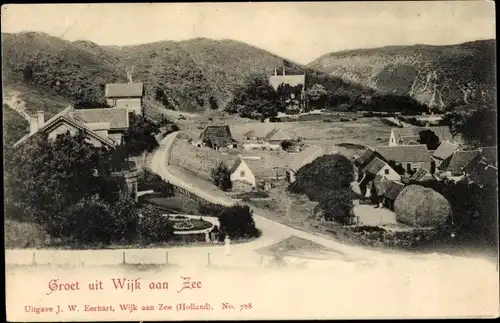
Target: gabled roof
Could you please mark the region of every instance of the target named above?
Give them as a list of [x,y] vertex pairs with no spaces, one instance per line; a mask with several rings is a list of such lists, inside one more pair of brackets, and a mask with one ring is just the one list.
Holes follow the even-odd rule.
[[448,141],[442,141],[440,145],[434,152],[432,156],[440,160],[444,160],[451,156],[458,149],[458,145],[456,144],[451,143]]
[[441,171],[442,170],[453,172],[462,172],[465,167],[474,160],[480,156],[480,150],[472,150],[470,151],[457,151],[450,157],[441,163],[438,167]]
[[105,98],[117,97],[115,98],[124,97],[143,97],[143,83],[116,83],[114,84],[106,84],[105,93]]
[[214,144],[220,147],[224,147],[236,142],[232,137],[230,129],[228,125],[223,125],[221,126],[207,126],[200,135],[199,139],[203,141],[209,141]]
[[409,162],[430,162],[430,155],[427,149],[427,145],[422,145],[411,145],[389,146],[379,146],[374,148],[382,157],[388,161],[394,161],[398,163]]
[[86,123],[97,123],[110,122],[110,129],[124,129],[129,127],[128,120],[128,112],[126,108],[106,108],[104,109],[75,109],[71,112],[73,116],[81,120]]
[[403,136],[401,137],[403,145],[406,145],[413,141],[414,143],[415,141],[418,145],[418,140],[419,142],[420,138],[419,136],[415,136],[411,135],[412,136]]
[[432,179],[434,179],[434,177],[430,172],[430,171],[422,167],[421,167],[416,170],[416,172],[410,177],[410,181],[422,181]]
[[383,195],[387,198],[393,200],[395,200],[399,194],[403,189],[404,188],[404,184],[397,182],[393,181],[389,181],[389,182],[387,185],[387,187]]
[[245,163],[242,158],[237,158],[239,159],[236,159],[229,171],[230,174],[232,174],[237,170],[240,165]]
[[291,140],[291,137],[282,130],[281,129],[277,129],[275,128],[265,135],[264,140],[268,141],[271,140],[276,140],[280,141]]
[[269,77],[269,82],[272,87],[276,90],[280,84],[287,84],[291,86],[303,85],[304,87],[305,83],[305,75],[273,75]]
[[316,146],[311,146],[306,149],[300,152],[295,156],[294,160],[290,163],[288,168],[293,171],[296,172],[302,167],[310,163],[319,157],[324,155],[325,153],[324,149],[322,147]]
[[489,162],[495,164],[493,165],[497,164],[498,155],[497,154],[497,147],[495,146],[491,146],[493,147],[482,147],[481,149],[481,153],[484,158]]
[[100,142],[105,146],[114,147],[114,142],[109,137],[105,137],[97,133],[91,129],[87,127],[84,123],[79,122],[79,121],[72,118],[68,115],[63,114],[59,114],[48,120],[37,132],[25,136],[13,145],[15,147],[22,143],[26,141],[33,136],[38,133],[48,131],[56,126],[61,123],[66,123],[70,125],[79,130],[83,131],[90,137]]
[[359,167],[363,167],[368,164],[371,160],[376,154],[374,150],[370,148],[368,148],[358,157],[355,159],[354,164]]
[[370,174],[375,175],[387,164],[379,158],[377,157],[375,157],[364,169],[365,172]]
[[450,141],[454,138],[448,126],[430,126],[428,127],[413,127],[393,128],[391,129],[395,136],[396,142],[399,144],[404,144],[403,137],[407,137],[411,136],[416,137],[418,142],[420,132],[426,130],[432,130],[439,138],[441,142],[446,140]]

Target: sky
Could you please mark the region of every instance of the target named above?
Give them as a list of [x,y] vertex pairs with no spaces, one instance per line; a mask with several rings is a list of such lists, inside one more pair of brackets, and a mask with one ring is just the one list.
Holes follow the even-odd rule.
[[253,3],[236,3],[110,4],[16,4],[2,5],[2,32],[38,31],[69,40],[89,40],[101,45],[130,45],[165,40],[182,40],[200,37],[215,39],[234,39],[259,47],[299,63],[306,64],[326,53],[349,49],[380,47],[390,45],[402,45],[423,44],[438,45],[455,44],[472,40],[496,38],[495,29],[494,2],[470,0],[466,1],[421,1],[301,3],[285,2]]

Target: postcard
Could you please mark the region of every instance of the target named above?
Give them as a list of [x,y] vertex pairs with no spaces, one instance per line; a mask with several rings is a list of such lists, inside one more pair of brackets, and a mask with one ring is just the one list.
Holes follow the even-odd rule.
[[499,316],[497,106],[494,3],[490,1],[386,1],[382,2],[15,4],[2,5],[2,70],[6,299],[7,322],[338,319],[488,318]]

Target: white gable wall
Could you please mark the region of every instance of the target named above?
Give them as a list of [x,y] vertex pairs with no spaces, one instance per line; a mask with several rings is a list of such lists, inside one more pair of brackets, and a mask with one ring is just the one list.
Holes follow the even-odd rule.
[[389,137],[389,142],[388,146],[397,146],[398,144],[396,138],[396,137],[393,130],[391,130],[390,139]]
[[248,166],[244,161],[242,161],[235,171],[232,173],[230,177],[231,181],[243,181],[248,183],[254,187],[256,186],[256,181],[255,177],[253,173]]
[[389,180],[395,181],[399,181],[401,180],[401,176],[391,167],[387,164],[384,165],[384,166],[377,174]]

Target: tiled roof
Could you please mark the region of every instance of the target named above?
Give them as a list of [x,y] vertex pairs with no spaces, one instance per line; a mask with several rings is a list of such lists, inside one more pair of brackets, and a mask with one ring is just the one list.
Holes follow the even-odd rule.
[[403,142],[403,145],[409,144],[409,142],[414,141],[412,142],[417,142],[417,144],[420,139],[420,137],[419,136],[415,136],[411,135],[412,136],[402,136],[401,138]]
[[305,75],[273,75],[269,77],[269,82],[272,87],[276,90],[280,84],[289,84],[290,86],[305,85]]
[[444,160],[451,156],[458,148],[458,145],[451,143],[447,141],[442,141],[440,145],[434,152],[432,156],[440,160]]
[[381,146],[375,147],[375,151],[377,151],[382,157],[388,161],[394,161],[399,163],[408,162],[430,162],[430,155],[427,149],[427,145],[401,145],[399,146]]
[[233,174],[242,163],[244,163],[243,159],[241,158],[237,158],[239,159],[236,159],[229,171],[230,174]]
[[219,147],[225,147],[235,142],[235,141],[232,137],[230,129],[228,125],[224,125],[222,126],[207,126],[200,135],[199,139],[203,141],[209,141],[213,144],[217,145]]
[[411,176],[410,181],[420,181],[430,179],[434,178],[433,177],[433,175],[426,169],[422,167],[421,167]]
[[465,167],[470,163],[477,157],[480,157],[480,150],[473,150],[471,151],[457,151],[450,157],[441,163],[438,167],[439,169],[456,173],[457,172],[462,172]]
[[95,123],[110,122],[110,129],[123,129],[129,127],[128,120],[128,113],[126,108],[107,108],[105,109],[75,109],[71,112],[72,116],[80,119],[86,123]]
[[426,130],[432,130],[439,138],[441,142],[446,140],[450,141],[454,138],[448,126],[430,126],[428,127],[413,127],[395,128],[391,128],[395,136],[396,142],[400,144],[404,144],[403,137],[409,137],[411,136],[419,138],[419,132]]
[[119,98],[120,97],[143,97],[143,83],[118,83],[116,84],[106,84],[105,93],[105,97],[110,98],[115,97]]
[[370,174],[375,175],[387,164],[379,158],[377,157],[375,157],[364,169],[364,171]]
[[387,185],[387,187],[383,195],[387,198],[393,200],[395,200],[399,194],[403,189],[404,188],[404,184],[393,181],[389,181],[389,182]]
[[493,147],[482,147],[481,149],[481,153],[484,158],[489,162],[494,164],[494,166],[497,162],[498,157],[497,152],[497,147],[495,146],[491,146]]
[[305,165],[310,163],[319,157],[324,155],[325,153],[324,149],[322,147],[316,146],[311,146],[306,149],[300,152],[295,156],[294,160],[290,163],[289,167],[292,171],[296,172],[302,167]]

